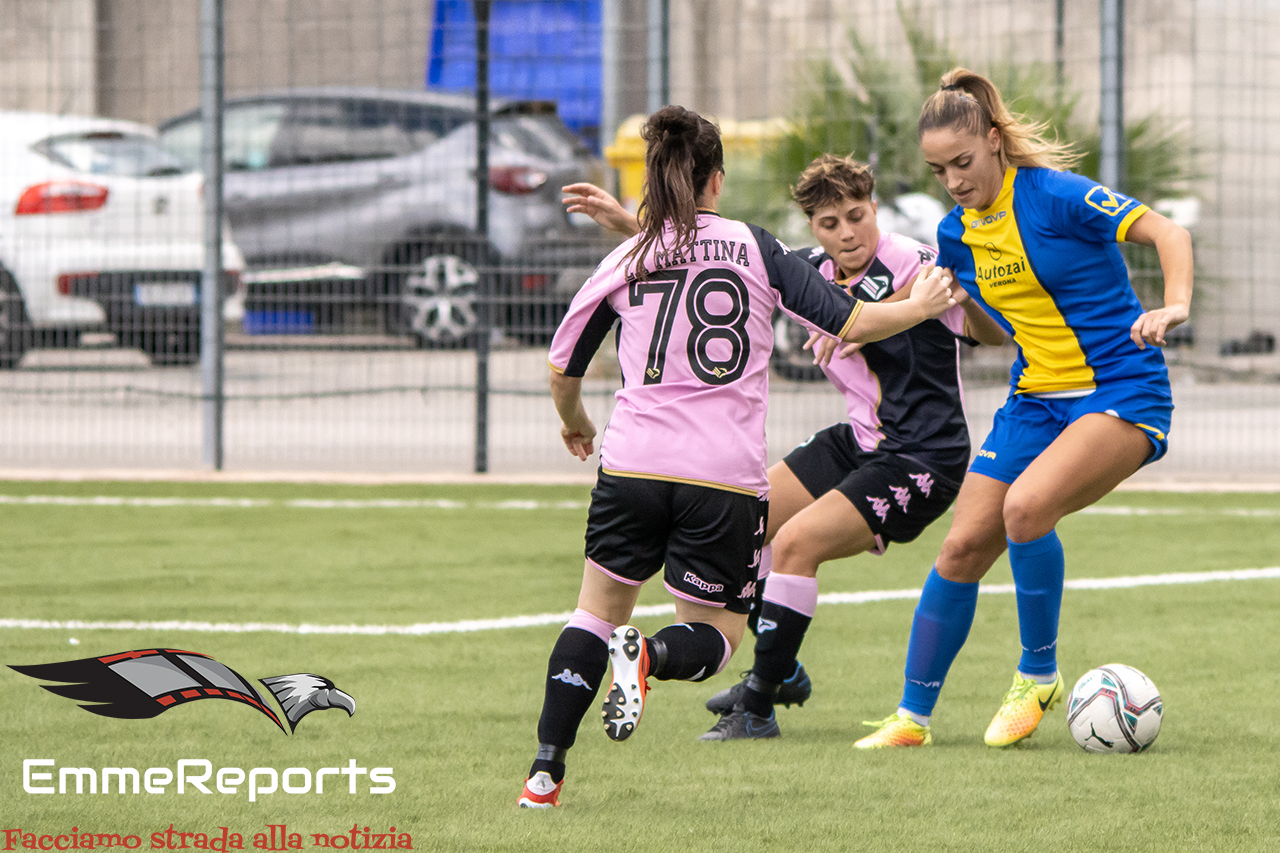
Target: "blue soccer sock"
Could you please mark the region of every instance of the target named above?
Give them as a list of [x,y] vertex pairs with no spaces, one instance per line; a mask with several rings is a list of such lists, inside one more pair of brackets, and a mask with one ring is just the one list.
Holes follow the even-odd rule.
[[1022,651],[1018,671],[1027,676],[1053,675],[1057,670],[1056,650],[1065,572],[1064,551],[1055,530],[1026,544],[1009,541],[1009,558],[1015,583]]
[[949,668],[967,638],[975,614],[979,583],[954,582],[941,577],[934,567],[927,578],[913,619],[906,663],[904,692],[900,706],[913,713],[926,717],[930,716]]

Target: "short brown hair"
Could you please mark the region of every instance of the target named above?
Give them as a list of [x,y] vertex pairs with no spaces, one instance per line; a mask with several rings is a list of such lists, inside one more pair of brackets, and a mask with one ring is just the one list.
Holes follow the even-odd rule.
[[840,157],[830,154],[823,154],[813,160],[801,174],[796,185],[791,188],[792,197],[807,217],[812,217],[817,210],[844,200],[862,201],[871,199],[874,191],[875,182],[869,166],[856,160],[852,156]]

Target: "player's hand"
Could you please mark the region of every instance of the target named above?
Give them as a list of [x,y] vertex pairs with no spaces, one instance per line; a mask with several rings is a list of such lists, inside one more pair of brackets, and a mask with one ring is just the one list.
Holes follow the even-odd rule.
[[[838,339],[815,332],[810,335],[810,340],[804,345],[804,349],[814,349],[814,364],[822,366],[829,365],[833,355],[838,351],[840,359],[847,359],[862,348],[864,344],[860,342],[844,343]],[[816,349],[813,347],[816,338]]]
[[1131,328],[1131,338],[1140,349],[1145,349],[1148,343],[1162,347],[1166,345],[1165,335],[1168,330],[1186,321],[1189,316],[1189,309],[1186,305],[1176,304],[1144,313],[1134,323]]
[[569,213],[584,213],[608,230],[630,236],[640,232],[639,223],[635,216],[629,212],[610,194],[596,185],[584,181],[564,186],[561,191],[567,196],[561,199]]
[[580,423],[572,425],[562,423],[561,432],[562,440],[570,453],[582,461],[586,461],[594,453],[594,439],[597,431],[590,419],[586,418]]
[[931,266],[923,268],[910,285],[910,300],[917,303],[925,312],[928,319],[936,318],[958,303],[952,292],[952,288],[955,284],[955,278],[948,269]]
[[811,351],[814,357],[813,361],[814,365],[825,366],[829,364],[834,353],[838,340],[815,330],[811,330],[808,339],[801,349]]

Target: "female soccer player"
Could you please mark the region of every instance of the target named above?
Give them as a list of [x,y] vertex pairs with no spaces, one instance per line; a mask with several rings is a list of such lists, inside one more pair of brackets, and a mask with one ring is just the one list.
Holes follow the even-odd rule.
[[[776,737],[780,732],[773,709],[775,702],[802,703],[810,696],[809,679],[796,657],[818,602],[817,569],[822,562],[866,552],[882,553],[888,542],[910,542],[952,504],[969,461],[970,443],[961,400],[956,338],[964,332],[992,345],[1004,342],[1005,332],[973,302],[967,299],[940,317],[878,342],[864,345],[850,358],[823,365],[824,372],[845,397],[850,419],[818,432],[769,469],[770,512],[760,570],[763,598],[756,624],[755,663],[743,682],[710,698],[706,707],[722,717],[704,741]],[[821,247],[796,252],[838,286],[868,303],[898,298],[935,253],[930,247],[896,234],[882,234],[877,227],[873,177],[867,165],[828,154],[816,158],[801,175],[792,192]],[[612,229],[633,234],[639,227],[610,195],[588,183],[567,186],[571,211],[584,211]]]
[[[866,304],[838,290],[763,230],[715,214],[723,184],[723,152],[717,128],[696,114],[672,105],[652,114],[645,126],[647,182],[640,210],[643,231],[610,254],[576,296],[550,347],[551,387],[566,448],[584,462],[593,453],[596,430],[581,401],[581,378],[595,350],[616,321],[623,382],[601,449],[601,465],[589,510],[584,571],[578,606],[551,652],[538,728],[539,748],[518,803],[532,808],[558,805],[567,752],[611,662],[613,680],[602,709],[607,734],[616,741],[630,737],[643,712],[648,678],[700,680],[720,671],[740,641],[765,530],[767,503],[764,430],[772,312],[780,303],[826,332],[853,341],[874,341],[941,314],[952,304],[948,276],[940,270],[917,281],[909,299],[890,304]],[[677,622],[648,638],[627,624],[641,585],[665,565],[664,583],[676,598]]]
[[[1011,116],[992,82],[961,67],[944,74],[941,88],[926,101],[917,126],[922,154],[957,205],[939,226],[939,265],[953,269],[961,286],[1011,333],[1020,350],[1011,370],[1012,390],[962,484],[950,530],[916,609],[907,653],[905,690],[898,712],[872,725],[878,730],[855,743],[860,748],[927,745],[931,740],[929,720],[946,675],[971,626],[979,582],[1007,546],[1015,583],[1022,653],[1014,679],[985,735],[986,744],[1002,748],[1028,737],[1065,690],[1055,659],[1065,557],[1054,527],[1062,517],[1096,502],[1139,468],[1164,456],[1173,406],[1161,351],[1167,329],[1187,320],[1193,280],[1191,241],[1186,231],[1135,200],[1062,169],[1077,160],[1064,145],[1045,139],[1043,127]],[[1156,247],[1165,279],[1164,307],[1145,312],[1132,290],[1117,243],[1124,240]]]

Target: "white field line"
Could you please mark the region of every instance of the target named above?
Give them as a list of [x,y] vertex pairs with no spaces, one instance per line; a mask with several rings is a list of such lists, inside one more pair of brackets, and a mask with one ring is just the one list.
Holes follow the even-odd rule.
[[[492,501],[466,501],[443,499],[280,499],[229,498],[90,496],[29,495],[20,496],[0,494],[0,505],[44,505],[78,507],[135,507],[156,508],[173,507],[256,508],[279,507],[301,509],[434,509],[451,510],[484,509],[532,511],[539,510],[579,510],[587,508],[588,502],[571,500],[559,501],[516,500]],[[1280,508],[1245,509],[1241,508],[1170,507],[1158,508],[1107,505],[1089,507],[1078,512],[1085,515],[1144,517],[1219,516],[1237,518],[1280,518]]]
[[[491,619],[425,623],[410,625],[326,625],[270,623],[218,623],[174,620],[153,622],[9,619],[0,619],[0,628],[71,630],[118,630],[180,632],[318,634],[339,635],[402,635],[415,636],[495,630],[563,624],[571,617],[570,611]],[[1105,578],[1067,580],[1065,587],[1074,590],[1126,589],[1139,587],[1280,578],[1280,567],[1187,573],[1172,573]],[[847,593],[827,593],[819,596],[819,604],[858,604],[894,600],[916,600],[920,594],[918,588]],[[636,607],[632,616],[662,616],[674,614],[674,604]],[[1011,583],[979,587],[982,594],[1010,594],[1015,591]]]
[[255,508],[278,507],[308,509],[488,509],[511,510],[585,509],[589,504],[584,501],[545,501],[523,500],[488,501],[463,501],[443,499],[291,499],[284,500],[239,498],[189,498],[183,497],[161,498],[146,497],[33,495],[27,496],[0,495],[0,505],[44,505],[82,507],[136,507],[155,508],[174,507]]

